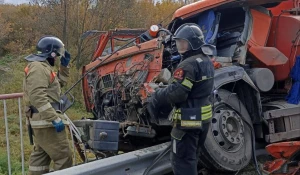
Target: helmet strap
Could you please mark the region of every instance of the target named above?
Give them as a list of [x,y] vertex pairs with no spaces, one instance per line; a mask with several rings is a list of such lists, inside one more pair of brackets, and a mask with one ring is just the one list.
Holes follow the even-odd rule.
[[196,55],[202,53],[201,49],[195,50],[189,49],[191,50],[186,51],[185,53],[181,54],[184,59],[188,58],[188,57]]
[[193,50],[189,49],[191,50],[188,50],[185,52],[181,54],[183,58],[186,58],[190,56]]
[[54,66],[55,60],[53,56],[53,58],[49,57],[50,58],[47,58],[48,63],[52,66]]

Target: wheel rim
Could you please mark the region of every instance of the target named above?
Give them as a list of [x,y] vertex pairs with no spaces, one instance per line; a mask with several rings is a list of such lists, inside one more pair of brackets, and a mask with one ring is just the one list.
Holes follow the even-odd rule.
[[233,109],[222,109],[216,111],[212,119],[212,134],[219,146],[228,152],[235,152],[239,150],[243,145],[244,141],[244,126],[240,115],[236,113]]

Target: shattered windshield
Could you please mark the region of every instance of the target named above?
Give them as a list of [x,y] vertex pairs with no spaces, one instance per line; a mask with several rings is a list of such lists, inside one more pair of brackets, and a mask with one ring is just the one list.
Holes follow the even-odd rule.
[[[110,39],[107,43],[105,48],[101,56],[106,56],[119,49],[123,46],[125,45],[133,39],[135,38],[130,38],[116,37],[112,38],[114,39]],[[123,49],[128,48],[133,46],[136,45],[136,41],[134,41],[132,42],[125,47],[121,49]]]

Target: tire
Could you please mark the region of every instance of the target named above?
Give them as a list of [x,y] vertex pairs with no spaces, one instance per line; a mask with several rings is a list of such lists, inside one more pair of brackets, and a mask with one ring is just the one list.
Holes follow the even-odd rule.
[[[214,114],[211,122],[206,136],[202,136],[203,142],[199,147],[199,162],[200,166],[204,167],[212,171],[217,172],[235,172],[243,168],[248,165],[251,159],[252,152],[251,137],[251,130],[247,124],[242,120],[241,121],[241,116],[249,123],[251,124],[251,120],[249,115],[245,107],[235,95],[231,95],[229,91],[221,89],[217,91],[221,101],[219,102],[215,102],[214,107]],[[223,103],[229,104],[229,107]],[[239,114],[235,113],[239,110]]]

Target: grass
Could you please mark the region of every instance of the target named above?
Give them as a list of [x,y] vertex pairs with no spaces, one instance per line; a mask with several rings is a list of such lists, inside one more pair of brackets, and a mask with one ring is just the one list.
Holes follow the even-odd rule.
[[[8,128],[9,139],[10,151],[11,160],[12,174],[21,174],[22,169],[21,158],[20,132],[19,121],[19,116],[12,114],[14,115],[9,115],[7,116]],[[1,127],[0,133],[1,137],[0,142],[0,174],[8,174],[7,154],[6,147],[7,141],[6,143],[5,130],[5,124],[3,120],[1,123],[0,121],[0,129]],[[31,151],[31,148],[26,137],[26,126],[24,122],[22,122],[23,126],[23,130],[24,148],[24,155],[29,155]],[[29,156],[24,156],[26,164],[27,165],[28,163]],[[28,166],[26,166],[25,166],[26,171]],[[10,104],[8,107],[12,108],[11,107]],[[3,117],[1,119],[5,120],[3,118]]]
[[14,60],[12,55],[7,55],[1,58],[0,59],[0,66],[9,66],[9,62],[10,63]]
[[[8,172],[7,157],[6,151],[5,153],[1,148],[0,153],[0,175],[7,175],[9,171]],[[22,170],[22,166],[21,161],[20,161],[17,159],[14,158],[10,161],[12,162],[11,167],[12,167],[12,171],[11,171],[13,175],[16,175],[21,174]],[[24,168],[26,168],[25,170],[27,171],[27,167]]]
[[[3,66],[10,68],[5,72],[0,74],[0,94],[6,94],[22,92],[22,87],[24,75],[24,69],[27,63],[23,58],[25,56],[17,56],[7,55],[7,56],[0,58],[0,67]],[[22,173],[20,139],[19,118],[18,111],[18,100],[16,99],[6,100],[7,108],[7,116],[9,132],[9,139],[11,160],[12,174],[17,175]],[[86,112],[83,100],[82,92],[80,84],[70,92],[75,96],[75,102],[73,106],[66,112],[69,117],[73,120],[77,120],[83,117],[91,117],[91,114]],[[0,101],[0,168],[0,175],[4,175],[8,174],[7,153],[6,149],[5,128],[4,117],[3,112],[3,102]],[[29,143],[27,128],[25,122],[25,114],[22,114],[23,134],[24,151],[25,159],[25,170],[27,173],[28,167],[28,163],[30,154],[33,147]],[[76,70],[74,65],[71,69],[70,77],[70,81],[67,87],[63,88],[63,92],[69,87],[80,77],[80,71]],[[24,104],[22,100],[22,113],[24,113],[23,108]],[[77,159],[78,164],[81,160]],[[77,153],[77,158],[80,156]]]

